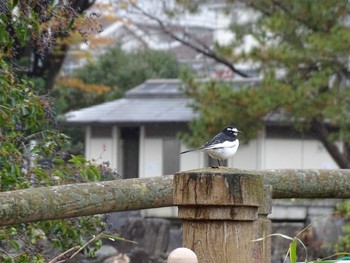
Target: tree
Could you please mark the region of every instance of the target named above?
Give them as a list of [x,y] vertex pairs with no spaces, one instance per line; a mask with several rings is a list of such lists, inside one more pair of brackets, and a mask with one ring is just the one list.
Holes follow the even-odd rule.
[[[0,191],[8,191],[30,187],[98,180],[103,172],[104,168],[95,166],[79,156],[67,156],[64,148],[68,141],[67,136],[55,130],[56,121],[52,98],[27,78],[28,75],[44,76],[45,82],[50,80],[44,75],[40,75],[37,66],[44,70],[48,57],[53,56],[53,49],[60,46],[55,45],[59,37],[68,35],[78,17],[78,13],[75,8],[93,2],[89,1],[76,1],[71,6],[62,1],[56,2],[44,1],[0,1],[0,8],[0,111]],[[58,220],[0,228],[0,262],[47,262],[49,258],[75,246],[80,246],[94,234],[104,229],[105,224],[99,216],[66,220]],[[18,62],[22,54],[31,54],[27,72]],[[58,60],[50,62],[56,64]],[[87,249],[93,251],[92,247]]]
[[[145,49],[128,52],[122,50],[119,45],[107,49],[105,53],[99,57],[73,72],[71,76],[60,78],[57,82],[55,89],[56,97],[59,105],[58,112],[61,113],[89,106],[106,101],[119,98],[123,95],[125,91],[138,85],[150,78],[177,78],[180,74],[180,65],[174,56],[162,51],[145,50]],[[78,98],[71,97],[71,93],[76,94]],[[82,103],[81,96],[87,97]]]
[[69,43],[63,40],[67,38],[73,30],[78,30],[83,40],[86,39],[90,33],[95,30],[101,30],[100,26],[96,21],[97,13],[90,13],[83,19],[79,16],[93,5],[95,1],[85,0],[78,0],[65,3],[61,2],[55,5],[51,1],[43,0],[37,1],[0,1],[1,18],[0,31],[0,38],[2,58],[10,56],[12,60],[18,62],[17,73],[23,76],[33,78],[43,78],[42,85],[46,91],[51,90],[57,73],[60,69],[69,47]]
[[[208,138],[208,130],[211,134],[234,120],[245,133],[246,139],[253,138],[264,125],[265,118],[272,114],[277,114],[281,121],[292,125],[300,131],[310,133],[323,144],[340,168],[350,168],[350,121],[349,84],[350,72],[349,68],[350,38],[349,22],[350,6],[347,0],[335,1],[314,1],[310,0],[288,1],[260,0],[258,1],[229,1],[225,11],[229,13],[238,10],[250,11],[251,19],[232,21],[230,29],[233,34],[233,41],[227,45],[217,45],[209,49],[198,44],[188,36],[179,40],[203,54],[208,55],[219,63],[224,59],[232,65],[236,63],[249,63],[259,70],[263,78],[258,88],[247,86],[234,91],[225,84],[213,81],[201,88],[193,80],[189,82],[187,93],[196,100],[194,106],[201,114],[199,119],[192,122],[191,126],[196,138]],[[248,37],[254,40],[253,48],[248,50],[240,48]],[[166,24],[148,13],[145,14],[159,23],[160,28],[167,32]],[[343,149],[338,148],[335,141],[342,141],[344,145]],[[238,71],[228,66],[236,75],[245,76]],[[179,38],[179,34],[169,33],[175,39]]]
[[[117,45],[107,49],[106,52],[95,60],[87,64],[81,68],[73,72],[71,76],[59,78],[53,91],[53,95],[56,100],[56,109],[59,114],[67,113],[67,111],[79,109],[121,97],[129,89],[139,85],[149,78],[177,78],[180,74],[180,65],[173,56],[162,51],[142,50],[138,50],[131,52],[125,52]],[[72,143],[69,151],[75,154],[82,153],[84,144],[83,139],[83,130],[80,128],[64,127],[64,132],[72,138]]]

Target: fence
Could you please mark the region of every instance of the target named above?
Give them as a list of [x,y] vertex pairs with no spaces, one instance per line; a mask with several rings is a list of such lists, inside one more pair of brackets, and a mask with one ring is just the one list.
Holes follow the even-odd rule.
[[234,262],[270,262],[270,243],[268,238],[258,243],[251,240],[270,234],[271,224],[266,215],[271,212],[271,198],[350,198],[350,170],[267,170],[261,171],[232,169],[226,168],[216,169],[208,168],[178,173],[160,177],[120,180],[94,183],[78,184],[20,190],[0,193],[0,226],[43,220],[66,218],[111,212],[171,206],[175,205],[179,206],[179,217],[182,221],[183,237],[184,246],[190,248],[197,254],[199,263]]

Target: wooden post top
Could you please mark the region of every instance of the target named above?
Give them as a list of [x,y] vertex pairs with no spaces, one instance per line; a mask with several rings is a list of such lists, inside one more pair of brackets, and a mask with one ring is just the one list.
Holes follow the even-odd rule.
[[213,168],[199,169],[181,172],[176,173],[174,177],[174,188],[173,192],[174,204],[180,206],[196,205],[215,206],[252,206],[256,207],[260,206],[263,199],[263,177],[256,173],[249,173],[230,168],[222,167],[218,168]]
[[[259,259],[266,258],[262,254],[263,249],[260,249],[252,240],[259,238],[265,223],[259,216],[259,210],[262,214],[269,213],[263,209],[259,209],[263,205],[264,199],[264,192],[263,177],[256,172],[245,171],[229,168],[221,167],[216,169],[210,168],[180,172],[174,175],[174,183],[173,198],[174,202],[179,208],[178,216],[182,221],[182,231],[183,245],[191,249],[196,253],[199,263],[230,263],[253,262],[267,262]],[[267,223],[265,229],[269,229]]]

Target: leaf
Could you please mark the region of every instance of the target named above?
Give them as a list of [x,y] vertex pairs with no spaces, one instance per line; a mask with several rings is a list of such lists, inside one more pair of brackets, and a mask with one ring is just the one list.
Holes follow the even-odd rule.
[[297,250],[296,252],[297,244],[297,239],[294,239],[290,245],[290,262],[292,263],[296,263],[297,259]]
[[52,160],[53,163],[58,164],[64,164],[64,160],[63,159],[58,157],[54,157]]
[[68,162],[72,163],[76,165],[81,165],[86,163],[87,161],[84,156],[80,155],[71,155],[72,157]]
[[23,115],[28,115],[29,113],[28,108],[26,106],[22,106],[21,109]]
[[94,166],[89,166],[91,167],[88,167],[86,172],[87,176],[90,181],[95,181],[100,179],[100,173],[98,169]]
[[56,170],[54,171],[54,175],[60,178],[64,178],[65,177],[64,173],[60,172],[62,171]]
[[17,241],[13,240],[9,240],[10,247],[16,250],[17,251],[19,251],[20,247],[19,243]]
[[106,238],[113,241],[119,240],[117,241],[123,241],[132,243],[137,244],[137,242],[135,241],[130,240],[123,238],[110,234],[105,233],[101,233],[100,236],[102,238]]
[[68,31],[72,30],[74,23],[74,19],[71,19],[68,25],[67,24],[67,29]]
[[48,176],[47,170],[46,172],[44,169],[37,167],[36,167],[32,169],[33,174],[34,174],[40,178],[41,179],[47,178]]
[[12,7],[11,5],[12,11],[18,4],[18,0],[13,0],[12,3]]

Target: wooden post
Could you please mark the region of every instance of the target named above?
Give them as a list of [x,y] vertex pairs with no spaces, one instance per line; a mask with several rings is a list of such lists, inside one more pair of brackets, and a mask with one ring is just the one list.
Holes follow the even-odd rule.
[[266,237],[265,239],[258,241],[254,242],[253,247],[253,253],[254,259],[249,262],[256,263],[271,263],[271,237],[267,237],[271,232],[272,228],[271,221],[267,217],[272,211],[272,187],[269,185],[264,185],[264,197],[258,210],[258,220],[254,222],[254,226],[256,235],[256,239],[260,239]]
[[174,177],[174,204],[178,205],[179,209],[179,217],[182,221],[182,232],[183,246],[192,249],[196,254],[198,258],[198,263],[231,263],[254,262],[254,258],[262,258],[258,255],[253,254],[259,252],[253,240],[257,238],[256,229],[256,223],[258,219],[258,209],[263,199],[263,178],[256,173],[242,172],[238,170],[227,168],[215,169],[211,168],[176,173]]

